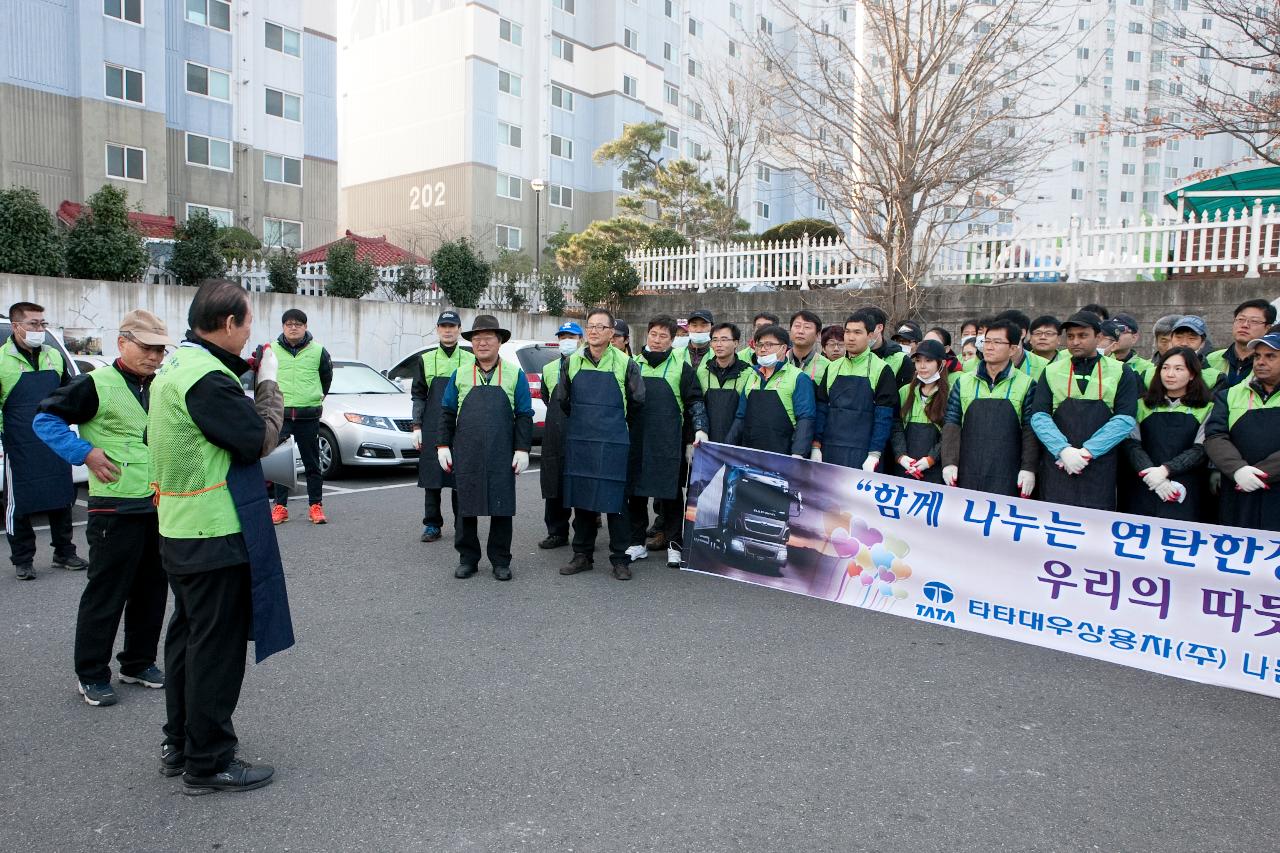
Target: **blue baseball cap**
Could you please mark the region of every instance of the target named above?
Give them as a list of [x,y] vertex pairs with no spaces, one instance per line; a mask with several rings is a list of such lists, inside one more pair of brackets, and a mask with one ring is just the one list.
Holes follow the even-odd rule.
[[1251,352],[1259,346],[1265,346],[1274,350],[1280,350],[1280,333],[1269,333],[1259,338],[1249,341],[1246,348]]
[[1175,324],[1171,331],[1175,332],[1181,329],[1187,329],[1191,330],[1201,337],[1207,337],[1207,328],[1205,322],[1201,317],[1194,315],[1188,315],[1180,318]]
[[583,331],[579,324],[573,321],[569,321],[562,324],[557,330],[556,335],[567,334],[572,334],[580,337],[583,336]]
[[448,325],[461,326],[461,320],[458,313],[452,310],[448,310],[440,313],[437,321],[437,325]]

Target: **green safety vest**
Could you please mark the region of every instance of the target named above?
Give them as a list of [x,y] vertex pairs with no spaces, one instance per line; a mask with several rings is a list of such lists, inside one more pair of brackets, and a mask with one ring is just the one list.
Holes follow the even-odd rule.
[[718,376],[710,371],[709,366],[715,359],[704,359],[697,369],[696,375],[704,394],[710,390],[731,390],[741,392],[755,371],[749,370],[741,370],[730,384],[723,384]]
[[751,346],[745,346],[737,352],[737,357],[746,363],[751,364],[753,363],[754,351]]
[[1148,417],[1153,414],[1170,413],[1184,413],[1193,416],[1198,423],[1203,423],[1213,408],[1213,403],[1198,407],[1189,407],[1178,401],[1172,405],[1162,404],[1153,409],[1148,407],[1145,401],[1140,398],[1138,402],[1136,420],[1140,424]]
[[464,349],[458,344],[451,356],[445,356],[442,347],[438,347],[422,355],[423,371],[428,389],[435,378],[447,378],[463,366],[469,366],[474,363],[474,356],[471,351]]
[[676,353],[672,353],[658,368],[652,367],[642,354],[636,355],[634,359],[641,369],[642,378],[658,378],[664,380],[670,387],[682,414],[684,410],[684,405],[680,389],[680,381],[686,360]]
[[541,374],[542,396],[543,399],[550,399],[554,391],[555,386],[558,381],[561,358],[557,357],[552,361],[545,365]]
[[793,398],[796,383],[801,371],[788,361],[770,377],[770,382],[767,386],[763,386],[763,378],[754,370],[750,371],[750,375],[741,392],[746,398],[756,391],[770,392],[778,394],[790,422],[794,426],[796,422]]
[[899,389],[900,402],[899,417],[904,426],[915,423],[939,426],[929,419],[925,412],[925,407],[932,400],[916,391],[910,409],[907,408],[907,399],[913,384],[909,384]]
[[893,372],[888,362],[875,355],[869,348],[859,355],[851,357],[847,356],[833,363],[829,363],[822,379],[817,384],[824,385],[829,393],[836,379],[842,376],[864,376],[870,385],[873,394],[879,382],[882,374],[886,370]]
[[319,373],[323,347],[313,340],[295,355],[283,346],[272,346],[279,363],[278,382],[283,398],[284,408],[309,408],[320,407],[323,403],[324,395]]
[[1144,384],[1149,384],[1155,366],[1153,362],[1135,353],[1128,360],[1124,361],[1116,360],[1120,363],[1129,367],[1137,376],[1143,380]]
[[145,498],[153,495],[150,452],[145,437],[148,424],[148,414],[129,387],[125,378],[115,367],[103,367],[88,374],[88,380],[94,384],[99,401],[96,416],[79,426],[80,436],[109,457],[120,470],[118,480],[109,483],[101,481],[89,470],[89,495],[96,497],[125,498]]
[[1034,383],[1027,373],[1014,368],[992,386],[988,386],[976,373],[962,373],[956,380],[955,386],[960,396],[962,419],[971,403],[978,399],[990,398],[1007,400],[1020,418],[1022,414],[1024,401],[1034,387]]
[[226,481],[231,462],[230,452],[208,441],[191,417],[186,404],[186,394],[194,384],[210,373],[220,372],[239,384],[239,378],[203,347],[183,345],[165,360],[152,384],[148,430],[151,464],[157,492],[157,506],[160,535],[177,539],[206,539],[240,533],[241,525]]
[[[1020,372],[1029,377],[1033,383],[1037,381],[1044,370],[1051,362],[1030,350],[1024,350],[1024,359],[1021,365],[1016,368],[1014,372]],[[962,364],[963,373],[976,374],[977,367],[984,360],[980,357]]]
[[797,369],[809,376],[815,385],[819,383],[831,363],[819,350],[816,344],[814,349],[811,353],[809,363],[803,366],[797,366]]
[[906,357],[906,353],[902,349],[892,353],[885,357],[876,356],[887,364],[896,377],[898,372],[901,368],[903,362]]
[[1214,390],[1225,374],[1225,372],[1212,367],[1202,367],[1202,379],[1211,392]]
[[[498,384],[506,393],[513,413],[515,409],[515,392],[520,369],[517,365],[500,358],[495,367],[495,371],[489,384],[496,380]],[[466,397],[474,387],[485,385],[477,362],[468,367],[459,369],[455,375],[455,380],[458,396],[458,410],[460,411]]]
[[1263,409],[1280,408],[1280,393],[1274,393],[1265,401],[1259,398],[1256,391],[1250,387],[1250,382],[1242,381],[1228,390],[1226,399],[1228,408],[1228,429],[1233,428],[1238,419],[1253,409]]
[[[10,393],[24,373],[37,372],[11,338],[0,347],[0,410],[2,410]],[[64,366],[64,362],[58,348],[51,346],[41,346],[37,359],[40,371],[49,370],[55,371],[61,376]],[[2,412],[0,412],[0,426],[2,426]]]
[[618,384],[625,414],[627,407],[626,378],[628,366],[631,362],[626,353],[614,347],[610,346],[601,358],[599,364],[593,364],[586,356],[587,349],[583,348],[574,353],[569,359],[569,366],[568,373],[570,382],[580,372],[584,370],[611,372],[614,376]]
[[1221,374],[1225,374],[1229,372],[1230,366],[1226,360],[1225,355],[1227,349],[1226,348],[1211,352],[1206,356],[1204,360],[1207,367],[1215,369]]
[[1050,364],[1043,372],[1052,393],[1053,412],[1067,399],[1101,400],[1114,412],[1114,399],[1125,367],[1113,358],[1101,357],[1088,375],[1085,390],[1079,390],[1078,376],[1073,373],[1073,361],[1069,358],[1063,361]]

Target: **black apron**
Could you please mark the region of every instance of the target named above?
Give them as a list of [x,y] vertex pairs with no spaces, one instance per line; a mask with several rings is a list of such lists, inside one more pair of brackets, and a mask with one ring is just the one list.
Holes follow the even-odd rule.
[[512,469],[514,450],[514,415],[510,399],[497,380],[498,374],[496,368],[490,384],[483,384],[479,377],[459,407],[453,448],[455,487],[458,499],[458,513],[460,517],[514,516],[516,506],[515,475]]
[[[1280,531],[1280,487],[1274,486],[1247,494],[1237,490],[1231,478],[1224,476],[1221,488],[1221,520],[1223,524],[1261,530]],[[1248,464],[1255,465],[1277,450],[1277,439],[1280,435],[1280,408],[1246,410],[1229,430],[1228,437]]]
[[[1117,452],[1114,448],[1107,453],[1090,461],[1082,473],[1072,476],[1057,467],[1056,459],[1047,453],[1042,456],[1041,476],[1038,481],[1041,498],[1047,502],[1111,511],[1116,507]],[[1071,446],[1080,449],[1114,414],[1105,401],[1096,398],[1088,399],[1071,397],[1062,401],[1053,415],[1053,420]]]
[[[1122,467],[1129,474],[1121,481],[1125,488],[1120,489],[1121,506],[1124,512],[1182,521],[1202,521],[1201,509],[1208,486],[1208,469],[1205,463],[1193,470],[1169,477],[1185,487],[1187,493],[1183,503],[1164,502],[1126,464]],[[1139,426],[1142,447],[1151,459],[1154,466],[1160,466],[1192,447],[1201,425],[1194,415],[1184,411],[1166,411],[1156,410],[1147,416]]]
[[[570,413],[565,420],[562,505],[567,508],[615,514],[623,513],[625,506],[630,440],[622,395],[617,380],[611,371],[583,370],[579,371],[569,384]],[[568,381],[567,368],[560,379],[561,383]]]
[[248,554],[251,574],[252,632],[256,662],[260,663],[272,654],[290,648],[295,642],[283,566],[267,494],[262,485],[265,479],[260,460],[249,464],[231,464],[227,476],[227,485],[233,500]]
[[422,448],[419,460],[418,487],[430,489],[455,488],[455,475],[451,472],[447,472],[440,466],[436,452],[438,443],[443,399],[450,377],[445,375],[434,377],[431,381],[428,395],[422,415],[421,425],[422,435]]
[[732,388],[714,388],[709,386],[704,392],[704,404],[707,412],[709,441],[723,443],[726,439],[736,417],[740,396],[739,392]]
[[[1022,425],[1017,412],[1008,399],[1001,397],[979,397],[970,402],[963,418],[957,485],[964,488],[995,494],[1011,496],[1020,496],[1017,479],[1021,464],[1022,440]],[[979,378],[977,385],[980,390],[988,387]],[[1012,380],[1007,389],[1012,391]]]
[[[941,433],[940,429],[932,423],[912,422],[904,425],[903,429],[908,456],[914,459],[919,459],[931,455],[937,447]],[[938,458],[934,456],[932,466],[924,471],[922,477],[923,481],[942,485],[942,466]]]
[[871,434],[875,424],[875,392],[866,376],[840,375],[830,384],[828,391],[828,409],[822,441],[823,462],[859,469],[868,455]]
[[[681,485],[680,471],[683,458],[683,413],[668,381],[663,377],[644,377],[645,401],[638,426],[637,434],[633,435],[630,449],[631,495],[667,499],[677,498]],[[683,362],[673,355],[664,362],[664,370],[683,371]]]
[[560,404],[559,392],[568,368],[566,357],[561,356],[559,360],[559,370],[554,388],[547,394],[545,382],[545,369],[543,391],[546,396],[546,410],[540,460],[539,479],[542,497],[547,501],[559,498],[562,492],[562,487],[564,452],[564,433],[566,417]]
[[[795,429],[778,394],[764,386],[748,395],[742,433],[741,446],[752,449],[791,455]],[[776,371],[770,378],[777,378]]]
[[6,530],[13,533],[12,519],[36,513],[72,507],[75,497],[71,466],[49,448],[34,432],[33,423],[39,404],[60,386],[61,376],[55,369],[24,372],[9,392],[3,408],[3,445],[5,456],[5,486],[8,499],[6,510]]

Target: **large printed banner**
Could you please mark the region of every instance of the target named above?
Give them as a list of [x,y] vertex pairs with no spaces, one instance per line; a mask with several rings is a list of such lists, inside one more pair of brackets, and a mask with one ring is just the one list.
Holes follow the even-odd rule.
[[801,594],[1043,646],[1192,680],[1280,697],[1280,534],[1096,511],[941,486],[718,444],[702,443],[696,450],[690,475],[685,538],[688,569]]

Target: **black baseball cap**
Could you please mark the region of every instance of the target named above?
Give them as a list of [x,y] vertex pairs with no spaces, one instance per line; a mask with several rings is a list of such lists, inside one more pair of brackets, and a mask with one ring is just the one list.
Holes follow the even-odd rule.
[[918,343],[922,341],[922,334],[918,327],[911,324],[902,324],[892,336],[893,340],[902,339]]
[[1063,329],[1073,326],[1090,328],[1096,333],[1101,331],[1101,322],[1099,317],[1094,313],[1087,311],[1078,311],[1070,316],[1067,320],[1063,321],[1062,325]]
[[1103,323],[1101,327],[1102,332],[1110,337],[1115,338],[1120,334],[1125,332],[1136,333],[1140,331],[1137,322],[1132,316],[1125,314],[1117,314]]
[[697,319],[703,320],[713,325],[715,323],[713,315],[709,310],[703,309],[699,309],[692,312],[688,318],[688,322]]
[[947,355],[945,349],[941,343],[932,339],[921,341],[911,356],[913,359],[920,357],[942,362],[947,360]]
[[630,334],[628,324],[621,319],[615,319],[613,327],[613,334],[624,337],[629,338]]
[[437,325],[448,325],[461,326],[461,320],[458,313],[452,310],[448,310],[440,313],[437,321]]

